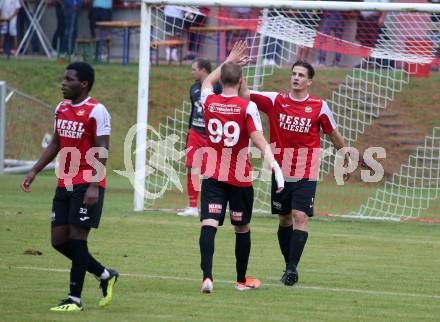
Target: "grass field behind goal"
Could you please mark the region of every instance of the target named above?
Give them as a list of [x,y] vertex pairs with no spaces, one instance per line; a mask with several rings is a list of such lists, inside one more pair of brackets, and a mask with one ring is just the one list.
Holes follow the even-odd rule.
[[[367,222],[315,219],[310,224],[311,233],[300,267],[300,283],[292,288],[283,287],[278,282],[282,269],[282,261],[276,238],[277,220],[270,217],[255,217],[252,224],[252,250],[248,272],[263,280],[261,289],[249,292],[236,292],[233,282],[235,278],[234,233],[229,223],[217,233],[214,263],[214,293],[206,296],[199,293],[200,278],[198,241],[199,225],[197,218],[181,218],[173,214],[156,212],[132,213],[132,190],[124,178],[110,175],[101,227],[90,235],[89,250],[104,264],[118,270],[122,275],[115,288],[114,301],[104,310],[98,308],[99,290],[97,281],[88,274],[83,293],[84,313],[54,313],[47,310],[67,295],[69,262],[51,248],[49,239],[50,209],[55,180],[53,174],[45,174],[37,178],[31,194],[20,193],[19,187],[22,177],[10,175],[0,177],[0,321],[167,321],[439,321],[440,303],[440,241],[439,226],[414,223]],[[40,251],[43,255],[26,255],[25,251]]]

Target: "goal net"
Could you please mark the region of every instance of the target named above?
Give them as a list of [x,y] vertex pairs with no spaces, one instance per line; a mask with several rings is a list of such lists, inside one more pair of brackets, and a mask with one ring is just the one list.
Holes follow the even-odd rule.
[[[246,39],[249,47],[250,63],[244,71],[247,84],[252,89],[264,91],[289,91],[291,64],[299,59],[307,60],[315,67],[316,73],[310,93],[326,100],[349,147],[355,148],[359,155],[351,181],[338,186],[334,171],[335,157],[331,142],[324,134],[321,140],[322,145],[320,175],[315,205],[317,214],[327,215],[332,214],[366,218],[400,219],[438,216],[440,205],[438,198],[440,175],[440,110],[438,89],[440,54],[440,9],[438,5],[413,5],[411,11],[405,10],[407,4],[389,4],[341,2],[319,2],[321,8],[308,2],[306,10],[282,3],[287,7],[273,8],[276,4],[267,2],[268,9],[255,0],[254,7],[228,7],[212,7],[194,6],[195,2],[169,1],[173,5],[155,6],[153,1],[146,1],[151,5],[151,26],[148,33],[153,46],[150,52],[148,106],[148,125],[147,138],[145,191],[155,198],[145,198],[146,207],[161,208],[181,208],[187,205],[186,186],[185,147],[191,106],[188,91],[193,82],[191,75],[191,62],[196,56],[210,59],[214,67],[224,60],[233,43],[239,39]],[[270,213],[270,185],[258,159],[252,159],[253,168],[261,173],[254,181],[255,195],[255,212]],[[374,147],[383,148],[386,158],[375,153]],[[375,162],[380,165],[384,175],[375,170]],[[268,137],[268,122],[262,115]],[[141,48],[140,66],[145,63]],[[371,179],[374,173],[381,177]],[[155,150],[153,142],[159,142]],[[207,1],[198,1],[206,5]]]
[[[2,128],[0,136],[1,143],[0,146],[2,150],[0,161],[2,163],[4,173],[24,173],[30,170],[50,141],[53,130],[53,108],[48,104],[34,97],[9,86],[4,82],[0,82],[0,104],[4,109],[3,118],[0,124]],[[45,169],[55,169],[55,163],[50,163]]]

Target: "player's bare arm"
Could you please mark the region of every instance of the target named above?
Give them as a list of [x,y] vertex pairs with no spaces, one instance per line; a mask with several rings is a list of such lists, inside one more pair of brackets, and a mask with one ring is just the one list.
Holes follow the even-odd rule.
[[55,132],[51,141],[47,147],[43,152],[40,158],[30,171],[26,175],[21,185],[22,190],[25,192],[31,192],[30,186],[34,180],[37,174],[47,166],[56,156],[60,150],[59,139],[58,133]]
[[94,147],[100,150],[96,155],[96,159],[95,164],[92,165],[93,169],[92,173],[93,177],[98,178],[93,182],[91,182],[85,194],[83,202],[86,207],[91,207],[97,203],[99,199],[99,182],[105,175],[105,165],[108,157],[109,141],[110,135],[104,135],[102,136],[96,136],[94,140]]
[[203,82],[201,91],[211,88],[213,88],[216,83],[220,80],[221,72],[221,68],[224,63],[233,62],[238,64],[242,67],[248,63],[248,57],[247,55],[248,51],[248,47],[246,41],[237,41],[234,45],[230,53],[223,64],[221,64],[213,71],[209,74]]
[[246,82],[243,81],[241,84],[239,91],[239,96],[244,99],[249,100],[250,100],[250,91],[246,83]]
[[[345,147],[344,139],[343,137],[337,129],[334,129],[329,135],[329,137],[334,146],[336,150],[339,150]],[[351,160],[349,152],[346,152],[344,156],[344,167],[348,167],[349,163],[350,165]],[[346,173],[345,175],[344,173],[344,181],[348,181],[350,177],[350,173]]]
[[270,147],[263,135],[262,131],[255,131],[250,134],[251,142],[260,150],[263,156],[263,159],[267,165],[269,165],[271,170],[273,170],[275,175],[275,179],[277,183],[278,190],[275,192],[280,193],[284,188],[284,183],[285,181],[281,169],[279,165],[275,159]]

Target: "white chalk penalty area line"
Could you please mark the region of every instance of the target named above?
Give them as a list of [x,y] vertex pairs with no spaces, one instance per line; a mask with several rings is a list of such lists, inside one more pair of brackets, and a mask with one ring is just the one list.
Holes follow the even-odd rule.
[[[336,288],[316,286],[299,285],[294,286],[293,288],[330,292],[345,293],[352,293],[368,295],[381,296],[406,297],[431,299],[440,300],[440,295],[434,295],[414,293],[409,293],[389,291],[382,291],[368,290],[345,288]],[[195,278],[172,276],[158,275],[154,275],[138,273],[121,273],[120,276],[149,279],[155,279],[174,280],[181,281],[200,282],[200,278]],[[32,270],[34,271],[57,272],[70,272],[66,269],[58,269],[39,267],[17,266],[12,266],[8,269]],[[285,287],[278,283],[264,283],[263,286],[278,287]],[[215,283],[233,284],[233,281],[221,280],[215,279]]]

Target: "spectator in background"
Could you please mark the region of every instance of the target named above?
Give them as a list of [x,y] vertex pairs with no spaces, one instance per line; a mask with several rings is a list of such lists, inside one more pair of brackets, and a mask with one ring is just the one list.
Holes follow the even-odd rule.
[[80,11],[83,5],[83,0],[64,0],[64,19],[65,25],[63,41],[61,48],[61,53],[66,55],[66,53],[70,56],[73,52],[75,48],[75,44],[78,32],[78,23]]
[[[298,10],[295,14],[295,21],[302,27],[304,31],[309,30],[315,30],[318,28],[321,18],[319,14],[316,10]],[[299,48],[298,53],[298,60],[307,60],[309,53],[310,47],[304,46]]]
[[[185,11],[180,8],[176,6],[170,6],[166,5],[164,8],[165,22],[165,30],[166,34],[169,39],[177,39],[182,37],[183,31],[185,27]],[[178,61],[177,52],[177,48],[173,47],[166,47],[166,61]]]
[[[379,38],[381,34],[385,34],[385,19],[388,12],[374,11],[360,11],[357,22],[356,38],[362,46],[373,48],[377,45]],[[391,67],[394,66],[394,62],[387,59],[376,58],[369,61],[375,62],[383,66],[387,66]],[[364,0],[364,2],[376,2],[386,3],[390,1],[386,0]],[[386,35],[382,35],[383,38],[387,37]],[[359,65],[355,67],[362,67]]]
[[112,8],[113,4],[112,0],[92,0],[92,7],[90,11],[88,16],[90,24],[90,33],[92,38],[96,38],[96,31],[95,33],[96,26],[96,22],[103,21],[111,21],[112,19]]
[[263,65],[276,65],[279,60],[280,51],[281,45],[280,47],[280,42],[278,39],[271,37],[265,37],[265,44],[264,46]]
[[[277,57],[279,57],[281,48],[280,41],[277,39],[269,36],[265,36],[267,37],[264,37],[264,44],[263,61],[263,65],[275,65],[277,62]],[[269,8],[267,15],[268,19],[275,19],[280,15],[278,15],[276,10],[270,10]]]
[[[322,24],[322,33],[330,36],[334,36],[338,40],[342,39],[345,20],[344,13],[340,11],[335,11],[325,11]],[[326,65],[326,51],[321,49],[319,56],[319,64]],[[333,61],[331,65],[334,66],[338,66],[341,61],[341,54],[336,52]]]
[[17,16],[21,5],[19,0],[0,0],[0,17],[6,21],[1,23],[0,30],[0,53],[3,53],[4,49],[4,43],[5,35],[9,35],[12,39],[12,45],[11,54],[14,55],[18,44],[17,35]]
[[[192,60],[199,55],[199,50],[202,39],[202,34],[197,32],[189,32],[189,39],[188,50],[185,58],[191,60]],[[190,21],[190,27],[201,27],[205,25],[208,16],[210,11],[209,7],[199,7],[198,9],[199,13],[187,13],[187,16]]]
[[[377,42],[382,27],[383,27],[386,15],[386,12],[376,11],[360,11],[357,22],[357,26],[356,39],[360,42],[362,46],[366,46],[372,48],[374,48]],[[366,0],[363,2],[389,2],[386,0]]]
[[[246,39],[248,35],[248,30],[239,30],[241,31],[227,32],[226,35],[226,41],[227,55],[232,48],[234,43],[240,40]],[[234,7],[229,9],[228,17],[233,19],[245,21],[251,17],[251,8],[245,7]],[[235,24],[233,20],[230,24],[239,26],[244,24],[237,23]]]
[[54,7],[56,12],[56,16],[57,26],[52,38],[52,48],[58,52],[59,52],[63,42],[64,32],[64,19],[63,0],[50,0],[49,4],[52,4]]

